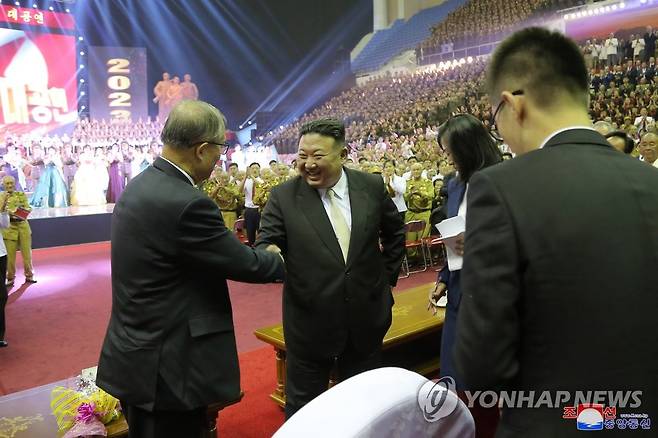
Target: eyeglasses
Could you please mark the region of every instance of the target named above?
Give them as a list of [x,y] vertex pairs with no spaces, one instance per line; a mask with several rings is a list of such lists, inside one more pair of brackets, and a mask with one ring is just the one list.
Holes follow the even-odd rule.
[[222,148],[222,150],[221,154],[224,155],[228,152],[230,145],[228,142],[222,142],[222,143],[210,141],[198,141],[200,142],[196,142],[193,146],[199,145],[205,143],[218,146]]
[[[496,123],[496,118],[498,114],[502,108],[506,100],[501,100],[497,106],[494,112],[490,121],[490,134],[494,139],[498,141],[503,142],[504,140],[497,130]],[[516,90],[511,93],[514,96],[524,95],[524,90]]]

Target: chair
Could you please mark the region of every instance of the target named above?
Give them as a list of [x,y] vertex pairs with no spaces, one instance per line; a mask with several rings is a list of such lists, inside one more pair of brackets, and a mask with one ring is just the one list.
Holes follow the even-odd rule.
[[[440,248],[439,253],[439,258],[445,258],[445,253],[444,246],[442,238],[430,236],[423,239],[424,245],[427,251],[428,257],[430,262],[430,266],[434,266],[433,258],[432,249],[438,247]],[[434,271],[440,271],[443,265],[439,260],[436,265],[439,267]]]
[[[433,383],[421,375],[401,368],[386,367],[364,372],[340,383],[323,393],[301,409],[294,415],[274,434],[272,438],[292,438],[313,436],[315,438],[364,438],[368,437],[387,438],[428,438],[432,437],[455,438],[471,438],[475,436],[475,426],[473,418],[466,406],[455,393]],[[443,398],[443,403],[434,405],[439,408],[439,415],[429,417],[433,421],[429,421],[425,418],[433,409],[428,400],[435,401]]]
[[[415,249],[420,251],[423,259],[423,268],[418,270],[412,271],[410,269],[406,252],[404,257],[402,266],[406,273],[406,277],[413,273],[423,272],[427,270],[427,260],[425,252],[423,238],[421,236],[415,240],[405,240],[405,246],[406,250]],[[412,233],[422,233],[425,229],[427,223],[423,220],[409,221],[405,225],[405,234]]]
[[249,244],[248,238],[245,232],[244,218],[239,218],[241,219],[237,219],[234,225],[234,231],[238,239],[244,244]]

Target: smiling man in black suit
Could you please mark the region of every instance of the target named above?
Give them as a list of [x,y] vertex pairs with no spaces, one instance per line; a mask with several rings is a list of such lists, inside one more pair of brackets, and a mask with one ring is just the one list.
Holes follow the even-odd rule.
[[334,119],[322,119],[307,123],[301,128],[297,162],[299,176],[274,188],[263,213],[257,246],[278,245],[285,257],[287,274],[283,294],[283,324],[287,353],[286,414],[288,418],[327,388],[330,372],[335,366],[340,380],[379,366],[383,338],[391,323],[392,287],[396,284],[405,249],[403,222],[379,175],[372,175],[342,167],[347,155],[344,124]]
[[231,306],[226,280],[261,283],[284,279],[284,265],[275,248],[268,248],[274,252],[253,249],[240,243],[232,231],[226,228],[216,203],[195,186],[209,177],[216,162],[225,151],[225,124],[223,115],[214,107],[204,102],[187,100],[180,103],[171,111],[162,132],[163,153],[152,165],[130,182],[114,209],[112,220],[112,312],[98,367],[97,385],[119,399],[129,426],[130,437],[141,438],[169,437],[176,438],[198,437],[206,424],[205,410],[210,403],[235,401],[240,395],[240,382]]
[[[658,361],[657,325],[658,293],[652,274],[658,265],[658,170],[618,152],[592,128],[588,113],[588,82],[584,60],[577,45],[560,33],[530,27],[511,36],[497,48],[488,71],[489,98],[495,105],[493,123],[517,157],[475,174],[469,183],[462,285],[462,297],[455,348],[456,369],[469,390],[499,390],[570,391],[572,406],[576,391],[642,390],[642,405],[634,411],[656,417]],[[542,408],[526,409],[503,408],[497,437],[581,437],[573,422],[562,419],[562,409],[547,408],[545,403]]]

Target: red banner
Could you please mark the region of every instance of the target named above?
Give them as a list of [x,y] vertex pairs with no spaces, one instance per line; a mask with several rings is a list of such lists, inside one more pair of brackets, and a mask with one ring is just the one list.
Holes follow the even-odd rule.
[[55,29],[62,29],[75,30],[75,21],[73,15],[64,13],[47,11],[31,8],[26,8],[4,5],[0,5],[0,22],[5,22],[15,24],[27,25]]

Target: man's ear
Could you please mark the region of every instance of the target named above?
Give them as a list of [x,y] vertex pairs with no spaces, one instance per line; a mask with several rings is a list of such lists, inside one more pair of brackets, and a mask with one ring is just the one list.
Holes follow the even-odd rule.
[[516,121],[520,124],[524,120],[525,116],[527,101],[524,95],[519,95],[515,96],[511,93],[507,91],[502,91],[502,97],[505,102],[505,105],[508,105],[511,112]]

